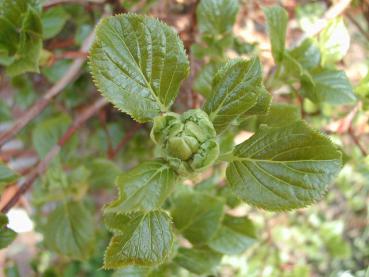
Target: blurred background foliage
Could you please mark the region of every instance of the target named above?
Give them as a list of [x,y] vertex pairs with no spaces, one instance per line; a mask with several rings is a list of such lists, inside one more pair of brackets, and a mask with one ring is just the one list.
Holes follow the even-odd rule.
[[[241,205],[232,196],[227,199],[235,214],[247,214],[256,223],[258,239],[243,255],[226,256],[212,276],[273,276],[294,277],[315,276],[368,277],[369,255],[369,196],[369,138],[369,2],[365,0],[354,0],[313,37],[313,55],[304,60],[308,64],[318,63],[328,70],[344,70],[349,80],[341,86],[352,87],[357,99],[328,99],[317,101],[302,92],[305,84],[292,73],[276,72],[262,7],[279,4],[288,11],[287,49],[296,46],[303,33],[309,33],[331,8],[341,5],[346,1],[262,0],[239,0],[239,10],[232,10],[223,18],[218,18],[218,29],[206,28],[206,15],[196,17],[197,0],[143,0],[70,1],[54,4],[45,0],[36,8],[41,10],[42,38],[43,44],[40,56],[40,74],[30,73],[13,76],[2,66],[0,70],[0,128],[4,128],[40,98],[44,92],[64,76],[75,59],[86,57],[79,49],[103,13],[123,13],[131,11],[148,14],[159,18],[176,28],[188,51],[193,69],[189,78],[183,85],[174,109],[179,112],[200,104],[209,91],[209,82],[220,62],[229,57],[258,55],[262,61],[267,87],[276,102],[293,105],[290,112],[301,116],[316,128],[328,133],[346,154],[346,163],[336,182],[329,187],[325,199],[313,206],[290,213],[271,213]],[[0,275],[13,276],[141,276],[128,271],[114,273],[100,269],[103,253],[110,236],[101,222],[100,208],[115,196],[114,179],[121,172],[154,155],[154,146],[148,138],[149,126],[136,127],[130,118],[109,106],[98,112],[62,149],[61,153],[52,162],[43,176],[36,181],[30,194],[22,198],[19,207],[9,214],[10,226],[20,235],[9,247],[0,251]],[[15,139],[3,146],[0,153],[1,161],[22,175],[28,173],[39,157],[43,159],[74,119],[97,94],[85,64],[80,73]],[[40,235],[45,232],[44,227],[52,224],[51,215],[55,216],[56,203],[68,200],[78,201],[82,205],[74,208],[87,216],[71,218],[92,227],[91,231],[96,233],[95,238],[84,242],[80,255],[91,256],[87,261],[74,261],[53,252],[59,247]],[[206,173],[188,185],[199,183],[195,188],[228,195],[223,183],[224,168],[219,167]],[[235,137],[226,133],[223,138],[229,147],[249,136],[260,122],[255,118],[248,118],[238,124],[239,134]],[[15,177],[8,173],[7,182],[0,182],[2,205],[15,189],[7,185]],[[155,276],[197,276],[182,269],[174,273],[160,273]],[[298,52],[289,51],[291,56],[303,58]],[[335,100],[345,105],[331,105]],[[0,55],[1,64],[8,62]],[[322,87],[323,93],[332,87]],[[21,71],[25,68],[17,67]]]

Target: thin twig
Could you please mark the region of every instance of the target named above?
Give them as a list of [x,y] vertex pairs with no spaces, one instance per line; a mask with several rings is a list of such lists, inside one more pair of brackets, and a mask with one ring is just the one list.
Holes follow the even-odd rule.
[[107,104],[107,102],[104,98],[100,98],[81,113],[78,116],[60,139],[58,143],[52,147],[43,160],[41,160],[33,170],[29,172],[20,186],[13,195],[4,206],[1,210],[2,213],[7,213],[19,200],[24,193],[30,188],[37,177],[43,174],[46,170],[49,164],[53,159],[60,151],[61,149],[74,133],[91,117],[97,113],[97,111]]
[[75,4],[87,4],[89,3],[102,4],[106,1],[104,0],[50,0],[44,4],[43,7],[45,8],[49,8],[56,5],[68,3]]
[[353,126],[350,126],[348,132],[348,133],[353,141],[357,146],[360,150],[363,156],[368,156],[368,152],[360,142],[359,138],[356,135],[353,128],[351,127]]
[[[57,95],[69,84],[75,80],[78,76],[81,68],[86,60],[86,57],[82,57],[74,60],[64,76],[54,85],[48,90],[42,98],[35,103],[19,118],[15,121],[11,128],[0,135],[0,146],[2,145],[13,137],[21,130],[32,120],[42,112],[47,106],[52,99]],[[94,38],[94,32],[92,32],[86,39],[81,47],[80,52],[87,52]]]
[[133,125],[123,137],[119,144],[117,146],[113,151],[109,153],[109,159],[114,159],[115,157],[119,152],[131,139],[134,135],[141,127],[142,126],[137,123],[134,123]]

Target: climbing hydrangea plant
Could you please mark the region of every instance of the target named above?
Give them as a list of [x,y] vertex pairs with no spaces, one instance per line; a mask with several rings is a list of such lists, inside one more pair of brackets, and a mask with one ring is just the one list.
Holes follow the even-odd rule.
[[[151,139],[159,149],[157,158],[142,163],[115,179],[120,195],[104,208],[105,225],[114,234],[105,254],[104,267],[108,269],[122,268],[121,273],[138,272],[147,275],[175,263],[197,274],[204,274],[218,264],[223,254],[239,254],[249,247],[256,238],[254,226],[248,217],[235,217],[225,213],[225,200],[218,196],[187,188],[181,183],[187,178],[191,178],[215,164],[227,163],[226,174],[227,183],[236,197],[253,206],[273,211],[284,211],[304,207],[319,200],[341,168],[341,151],[323,134],[311,128],[302,120],[296,117],[278,121],[283,111],[270,117],[271,96],[263,85],[262,67],[258,58],[243,59],[239,58],[217,65],[202,108],[189,110],[181,114],[170,111],[182,82],[188,75],[190,67],[183,45],[174,30],[158,20],[145,16],[133,14],[125,14],[102,19],[96,30],[96,38],[90,53],[90,67],[94,81],[100,92],[118,109],[128,114],[139,123],[152,122]],[[234,123],[254,114],[260,116],[260,124],[254,135],[229,151],[222,151],[222,134],[231,130]],[[272,38],[273,55],[278,63],[284,58],[284,39]],[[192,247],[182,247],[179,241],[180,237],[187,239]],[[269,25],[277,24],[278,14],[269,18]],[[281,11],[267,10],[266,15]]]

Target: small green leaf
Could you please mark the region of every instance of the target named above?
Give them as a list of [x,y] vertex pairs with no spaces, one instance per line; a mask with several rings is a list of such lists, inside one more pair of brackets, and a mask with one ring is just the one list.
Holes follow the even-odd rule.
[[269,126],[270,127],[280,127],[289,125],[294,122],[300,120],[301,120],[301,113],[298,107],[298,106],[287,104],[273,104],[270,108],[269,112],[266,115],[262,115],[257,118],[257,125],[260,126],[261,124],[265,124]]
[[288,15],[287,11],[282,8],[282,7],[276,6],[263,9],[267,23],[267,28],[268,34],[270,38],[271,43],[272,53],[275,63],[279,63],[283,60],[285,48],[286,32],[287,31]]
[[42,47],[42,26],[38,8],[38,1],[20,0],[0,0],[0,62],[4,62],[7,67],[7,73],[12,76],[13,76],[27,72],[38,72],[39,59]]
[[59,6],[48,9],[46,12],[43,13],[41,18],[42,22],[43,30],[43,38],[45,39],[49,39],[55,36],[61,31],[69,17],[68,13],[66,13],[63,7]]
[[[315,40],[311,39],[305,39],[300,45],[288,51],[288,55],[297,61],[303,68],[308,69],[312,69],[320,65],[321,54],[318,46]],[[293,74],[293,69],[289,70],[288,71],[288,72]]]
[[189,72],[189,63],[182,42],[172,28],[156,19],[144,16],[132,14],[126,14],[106,18],[101,21],[96,29],[96,39],[90,53],[90,67],[96,85],[102,94],[120,110],[129,114],[138,122],[147,122],[163,111],[167,111],[173,102],[178,92],[181,81],[186,78]]
[[220,253],[230,255],[236,255],[241,254],[248,248],[256,241],[256,231],[254,226],[251,220],[247,217],[233,217],[229,215],[226,215],[223,221],[222,225],[218,230],[212,239],[207,245],[212,249]]
[[1,213],[0,214],[0,249],[2,249],[6,247],[12,243],[16,237],[17,233],[7,227],[6,226],[8,223],[8,219],[6,215]]
[[122,174],[117,178],[116,183],[119,189],[119,198],[107,205],[104,209],[105,212],[123,213],[127,213],[141,211],[149,211],[160,208],[163,203],[172,191],[177,180],[177,176],[173,169],[170,168],[168,164],[161,160],[154,160],[141,163],[136,167],[129,171]]
[[211,35],[219,35],[227,33],[232,31],[232,28],[235,22],[239,7],[239,3],[238,0],[201,0],[198,6],[196,11],[199,28],[201,33],[205,33]]
[[11,182],[15,181],[18,177],[18,174],[4,165],[0,163],[0,193],[2,192],[2,188]]
[[219,70],[213,80],[212,89],[212,93],[205,104],[204,111],[207,112],[214,125],[217,132],[220,132],[226,128],[232,120],[236,119],[240,115],[246,112],[256,104],[259,96],[262,79],[262,70],[258,58],[254,58],[250,60],[235,59],[230,61]]
[[236,147],[234,153],[234,159],[229,165],[226,172],[227,179],[234,191],[241,199],[254,206],[269,210],[289,210],[306,206],[320,199],[325,192],[327,186],[339,172],[341,167],[341,153],[331,141],[325,136],[307,126],[303,121],[298,121],[290,125],[281,127],[273,127],[261,126],[257,132],[250,138]]
[[195,244],[203,244],[210,240],[217,230],[220,225],[223,216],[224,204],[220,199],[204,193],[196,192],[186,192],[180,194],[173,200],[174,206],[171,211],[171,212],[175,226],[183,235],[186,238],[191,242]]
[[212,91],[212,81],[220,66],[219,63],[209,63],[204,66],[198,74],[194,82],[194,90],[199,93],[206,98],[207,98],[211,95]]
[[163,211],[158,210],[147,213],[132,213],[128,215],[120,214],[105,214],[105,223],[109,229],[115,233],[105,253],[104,268],[111,269],[132,265],[140,265],[151,266],[156,265],[165,261],[169,254],[173,243],[173,236],[171,228],[171,218]]
[[322,62],[321,60],[322,66],[329,65],[341,60],[345,56],[349,49],[350,45],[350,35],[345,25],[342,17],[336,17],[330,21],[325,29],[320,33],[319,38],[319,47],[321,51],[322,55]]
[[213,273],[214,269],[219,265],[221,261],[222,255],[209,249],[203,248],[204,249],[188,248],[184,248],[182,247],[178,249],[177,257],[175,257],[174,262],[185,268],[189,271],[193,273],[201,275],[209,273]]
[[92,215],[82,203],[78,202],[66,202],[60,205],[51,213],[48,216],[47,224],[44,228],[44,236],[46,245],[52,250],[74,259],[83,260],[87,259],[91,255],[94,248],[95,235],[94,234],[94,221]]
[[309,80],[302,80],[301,84],[302,84],[301,93],[315,103],[319,103],[323,102],[328,103],[333,105],[350,104],[354,103],[356,99],[352,86],[344,71],[339,70],[323,69],[318,69],[311,72],[311,76],[313,83]]

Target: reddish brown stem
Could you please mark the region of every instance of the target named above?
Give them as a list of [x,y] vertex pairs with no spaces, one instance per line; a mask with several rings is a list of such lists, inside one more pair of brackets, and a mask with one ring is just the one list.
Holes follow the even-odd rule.
[[60,139],[58,143],[52,147],[43,160],[38,163],[27,175],[20,186],[13,195],[7,202],[1,210],[2,213],[7,213],[19,200],[24,193],[29,190],[32,185],[38,176],[42,175],[46,170],[49,164],[53,159],[60,151],[60,150],[75,132],[91,117],[97,113],[97,111],[107,104],[106,99],[100,98],[81,113],[78,116]]
[[359,138],[356,135],[353,128],[352,127],[351,125],[348,130],[348,133],[353,141],[360,150],[363,156],[367,156],[368,154],[367,150],[364,147],[360,142]]

